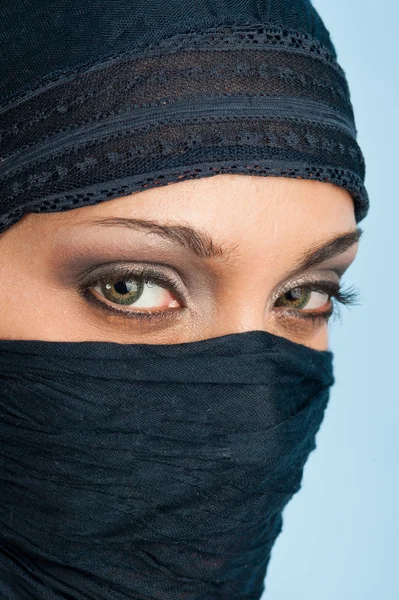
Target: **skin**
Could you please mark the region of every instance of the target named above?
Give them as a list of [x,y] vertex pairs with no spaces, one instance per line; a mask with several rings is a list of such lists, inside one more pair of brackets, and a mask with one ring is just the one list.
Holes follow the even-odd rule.
[[[356,230],[353,199],[347,191],[333,184],[301,179],[224,174],[165,185],[86,207],[55,213],[29,213],[0,236],[0,269],[2,285],[2,300],[0,320],[0,339],[31,339],[53,341],[109,341],[121,343],[169,344],[187,342],[253,330],[264,330],[318,350],[328,350],[329,330],[328,322],[316,324],[282,314],[287,307],[274,306],[276,295],[283,286],[295,288],[302,276],[338,282],[340,277],[333,269],[337,267],[342,275],[354,260],[358,249],[358,242],[339,255],[288,279],[287,275],[297,264],[302,254],[339,234]],[[82,272],[106,262],[115,265],[122,263],[143,266],[143,262],[158,265],[158,269],[180,281],[186,296],[184,306],[166,289],[154,288],[164,294],[155,299],[152,308],[129,307],[113,303],[97,292],[92,292],[100,301],[124,310],[167,310],[171,301],[170,318],[164,320],[140,321],[106,313],[88,303],[79,295],[77,278]],[[227,253],[221,257],[201,259],[161,236],[124,227],[83,226],[83,222],[101,217],[119,217],[148,219],[170,224],[190,225],[206,231]],[[327,296],[318,294],[319,310],[326,310]],[[76,260],[74,271],[70,264]]]

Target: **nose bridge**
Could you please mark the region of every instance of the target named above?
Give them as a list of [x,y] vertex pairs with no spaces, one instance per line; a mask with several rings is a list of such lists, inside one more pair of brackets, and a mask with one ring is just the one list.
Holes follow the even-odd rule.
[[249,269],[245,269],[245,271],[230,278],[226,283],[225,291],[219,303],[215,323],[217,328],[225,329],[227,328],[233,332],[241,332],[253,330],[266,330],[267,320],[267,306],[272,285],[267,283],[266,278],[256,277]]
[[252,300],[252,301],[248,299],[246,305],[240,304],[238,301],[236,306],[232,306],[228,320],[229,326],[234,327],[237,331],[258,330],[266,329],[267,315],[265,305],[265,295],[260,293],[258,299]]
[[270,330],[269,299],[280,278],[280,273],[286,269],[286,259],[284,254],[276,243],[277,234],[269,228],[265,231],[262,225],[263,221],[256,218],[253,214],[249,214],[241,223],[245,228],[245,235],[235,230],[231,237],[233,243],[237,242],[237,246],[227,261],[219,265],[215,274],[218,281],[217,286],[218,290],[217,295],[216,310],[213,314],[212,327],[217,330],[242,332],[254,330],[266,330],[268,323]]

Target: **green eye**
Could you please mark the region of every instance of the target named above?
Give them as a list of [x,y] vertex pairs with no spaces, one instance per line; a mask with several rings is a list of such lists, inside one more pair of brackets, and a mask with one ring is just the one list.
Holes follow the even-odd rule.
[[301,319],[309,319],[315,324],[323,323],[323,321],[328,322],[331,316],[335,315],[340,316],[338,303],[344,305],[349,305],[356,304],[359,295],[359,291],[353,287],[343,290],[340,282],[324,281],[319,280],[291,288],[284,293],[275,301],[274,306],[284,310],[277,310],[277,315],[284,315],[284,318],[291,317]]
[[[92,290],[113,304],[120,306],[126,306],[137,309],[150,309],[159,313],[161,309],[166,308],[174,310],[180,306],[180,302],[175,298],[175,285],[171,280],[162,274],[154,273],[150,275],[150,269],[135,273],[130,269],[125,273],[121,272],[117,273],[116,269],[101,273],[96,279],[88,283],[85,289]],[[127,311],[131,313],[134,311]]]
[[309,302],[313,292],[310,288],[302,287],[298,287],[292,289],[288,291],[279,298],[276,302],[276,306],[285,306],[297,309],[301,309],[306,307]]
[[144,287],[144,281],[137,280],[133,281],[121,280],[114,283],[108,282],[104,282],[99,286],[104,297],[110,301],[122,305],[131,305],[139,299],[143,293]]

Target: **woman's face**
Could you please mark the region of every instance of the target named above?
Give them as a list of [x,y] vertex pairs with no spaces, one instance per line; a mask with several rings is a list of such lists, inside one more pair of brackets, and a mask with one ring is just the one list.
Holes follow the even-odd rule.
[[[300,179],[239,175],[218,175],[196,180],[183,181],[90,206],[59,213],[29,213],[0,236],[0,268],[2,288],[0,339],[31,339],[51,341],[111,341],[121,343],[168,344],[187,342],[253,330],[264,330],[319,350],[328,350],[328,315],[332,307],[331,298],[338,289],[340,279],[355,257],[358,245],[353,200],[347,191],[332,184]],[[322,247],[335,240],[329,251]]]

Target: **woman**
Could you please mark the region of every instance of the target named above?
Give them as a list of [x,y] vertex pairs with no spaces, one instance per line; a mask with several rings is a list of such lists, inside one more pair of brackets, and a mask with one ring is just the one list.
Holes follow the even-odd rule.
[[282,529],[282,509],[300,486],[304,464],[315,443],[334,380],[327,324],[339,305],[354,303],[356,293],[341,286],[342,277],[356,256],[361,230],[357,225],[368,213],[363,157],[357,142],[349,89],[326,28],[308,0],[211,2],[145,0],[120,2],[85,2],[42,3],[40,13],[33,4],[5,3],[3,26],[6,51],[2,95],[2,143],[0,219],[0,266],[3,290],[0,323],[1,476],[0,589],[6,598],[260,599],[274,541]]

